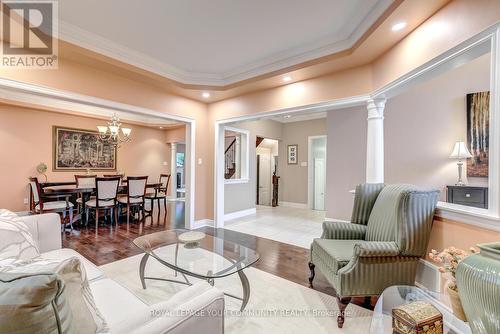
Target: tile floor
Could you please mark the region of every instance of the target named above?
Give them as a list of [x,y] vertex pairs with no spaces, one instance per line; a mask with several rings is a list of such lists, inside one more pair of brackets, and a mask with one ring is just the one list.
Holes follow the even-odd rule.
[[231,220],[225,222],[225,229],[231,230],[273,240],[298,246],[300,247],[309,248],[313,239],[321,236],[322,230],[322,223],[325,217],[325,212],[306,209],[293,208],[280,206],[280,207],[257,206],[257,213],[251,215]]

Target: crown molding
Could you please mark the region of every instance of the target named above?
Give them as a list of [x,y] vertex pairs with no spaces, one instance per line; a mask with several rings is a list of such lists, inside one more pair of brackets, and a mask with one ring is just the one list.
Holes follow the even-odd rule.
[[220,73],[208,73],[187,71],[176,67],[92,33],[75,26],[63,20],[59,20],[58,25],[59,36],[62,40],[103,55],[139,68],[178,82],[185,85],[210,86],[225,86],[229,85],[301,64],[309,61],[351,49],[376,22],[393,4],[394,0],[380,0],[374,8],[364,17],[359,19],[361,23],[355,28],[353,32],[343,31],[340,38],[327,38],[301,47],[287,50],[253,63],[249,63],[229,71]]

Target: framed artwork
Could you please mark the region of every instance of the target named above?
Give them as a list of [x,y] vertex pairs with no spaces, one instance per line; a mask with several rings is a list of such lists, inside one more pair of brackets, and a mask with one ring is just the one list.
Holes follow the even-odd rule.
[[298,145],[294,144],[296,145],[289,145],[287,146],[287,150],[288,164],[297,164],[298,162]]
[[480,92],[467,94],[467,145],[473,157],[471,159],[467,159],[467,177],[488,177],[489,163],[489,123],[490,117],[489,108],[490,94],[489,90],[484,92]]
[[99,140],[99,135],[97,131],[86,130],[53,126],[53,171],[83,171],[88,169],[96,171],[116,171],[116,161],[117,151],[116,146],[110,143],[104,143]]

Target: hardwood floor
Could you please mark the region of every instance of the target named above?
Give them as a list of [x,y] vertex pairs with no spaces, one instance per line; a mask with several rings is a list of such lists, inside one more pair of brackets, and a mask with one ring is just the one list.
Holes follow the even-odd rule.
[[[147,217],[143,223],[136,221],[130,223],[128,227],[126,222],[123,218],[118,227],[100,226],[96,232],[91,222],[87,227],[76,228],[74,232],[65,232],[63,238],[63,247],[74,249],[97,265],[101,265],[143,253],[131,242],[138,236],[165,230],[184,227],[184,202],[169,202],[166,217],[163,211],[154,213],[151,217]],[[256,250],[260,255],[260,260],[253,266],[259,269],[307,287],[308,283],[309,271],[308,265],[309,253],[308,249],[235,231],[205,227],[199,230],[209,234],[225,238]],[[320,272],[316,270],[316,276],[314,280],[314,289],[333,296],[335,295],[335,291]],[[375,299],[366,305],[364,298],[353,300],[353,303],[369,308],[374,308]]]

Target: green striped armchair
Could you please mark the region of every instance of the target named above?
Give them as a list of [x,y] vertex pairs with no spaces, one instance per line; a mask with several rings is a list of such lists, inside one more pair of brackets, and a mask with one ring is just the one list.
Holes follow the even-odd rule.
[[323,232],[321,238],[314,239],[311,246],[309,267],[311,272],[309,280],[311,289],[315,273],[315,267],[321,271],[336,291],[340,311],[337,320],[340,329],[344,322],[344,311],[353,296],[371,296],[380,295],[383,290],[392,285],[414,285],[417,266],[420,258],[425,255],[432,225],[434,213],[439,194],[439,190],[422,190],[412,185],[400,184],[389,185],[379,184],[363,184],[356,187],[353,211],[350,222],[336,221],[323,223]]

